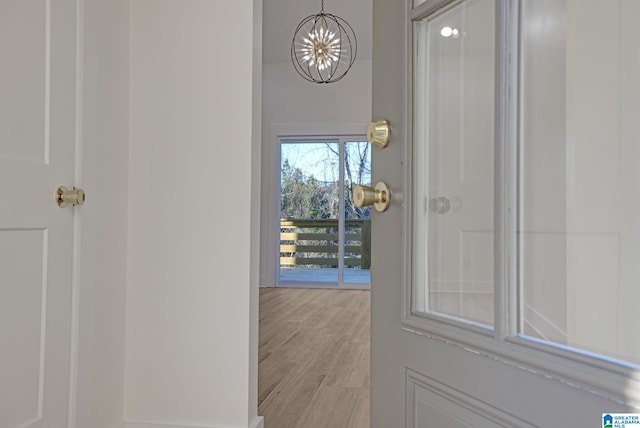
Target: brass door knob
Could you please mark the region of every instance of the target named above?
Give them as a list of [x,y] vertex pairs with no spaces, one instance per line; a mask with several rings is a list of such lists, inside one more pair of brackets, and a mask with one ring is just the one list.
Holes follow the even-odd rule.
[[82,189],[74,188],[70,190],[64,186],[60,186],[56,191],[55,195],[55,199],[58,205],[63,208],[69,205],[75,206],[84,204],[86,198],[85,193]]
[[384,148],[388,145],[390,137],[390,126],[388,120],[381,120],[379,121],[371,122],[368,127],[367,132],[367,140],[372,143],[380,147],[380,148]]
[[391,201],[391,191],[388,185],[384,182],[378,182],[375,187],[357,185],[354,190],[354,202],[357,207],[361,208],[367,206],[373,205],[378,212],[383,212],[388,209]]

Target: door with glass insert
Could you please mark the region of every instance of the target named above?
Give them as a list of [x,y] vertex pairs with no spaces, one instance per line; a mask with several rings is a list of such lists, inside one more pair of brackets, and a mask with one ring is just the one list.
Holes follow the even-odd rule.
[[374,0],[373,117],[389,119],[393,136],[387,148],[373,152],[373,182],[386,181],[394,193],[389,211],[372,214],[372,427],[533,427],[620,426],[620,413],[640,413],[640,337],[635,330],[638,324],[640,231],[638,200],[640,193],[640,79],[640,3],[632,0],[601,2],[594,0],[413,0],[402,7],[396,2]]

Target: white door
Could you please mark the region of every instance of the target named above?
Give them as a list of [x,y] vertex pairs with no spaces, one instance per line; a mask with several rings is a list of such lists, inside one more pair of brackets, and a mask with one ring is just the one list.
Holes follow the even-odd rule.
[[372,182],[386,181],[393,190],[390,210],[372,215],[372,427],[515,427],[606,426],[605,414],[640,412],[640,336],[637,332],[639,291],[640,217],[637,198],[640,193],[640,134],[639,31],[640,5],[632,0],[603,3],[596,0],[421,0],[398,1],[374,0],[373,117],[388,119],[393,127],[388,148],[373,151]]
[[76,129],[76,0],[1,0],[0,8],[0,181],[3,187],[3,200],[0,206],[0,428],[27,427],[59,428],[68,426],[70,386],[72,310],[73,208],[60,209],[54,200],[54,193],[59,185],[73,187]]

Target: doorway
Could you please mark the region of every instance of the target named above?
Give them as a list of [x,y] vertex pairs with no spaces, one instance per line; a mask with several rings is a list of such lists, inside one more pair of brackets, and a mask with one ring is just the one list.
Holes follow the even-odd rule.
[[[345,213],[351,186],[348,172],[340,167],[340,149],[347,153],[350,142],[362,142],[371,116],[371,55],[372,31],[371,0],[327,3],[327,10],[346,19],[358,36],[358,56],[348,75],[337,84],[313,85],[298,76],[291,63],[289,48],[296,23],[317,9],[321,2],[291,2],[276,0],[264,3],[263,43],[261,243],[260,251],[259,398],[259,414],[265,416],[265,428],[306,427],[369,428],[369,269],[360,249],[361,239],[348,235],[362,235],[362,225],[351,227],[351,221],[367,221],[369,217]],[[290,148],[298,145],[319,143],[326,153],[328,143],[333,147],[331,177],[312,171],[316,183],[334,192],[334,212],[300,213],[281,215],[283,144]],[[284,229],[280,221],[299,218],[334,222],[330,227],[287,225],[291,229]],[[333,235],[319,240],[280,240],[283,233]],[[281,257],[317,258],[325,265],[301,264],[318,262],[307,260],[281,266]],[[298,267],[297,272],[311,273],[311,278],[280,278],[285,269]],[[289,158],[290,173],[295,173],[295,167],[306,168],[295,164],[291,152]],[[349,274],[364,274],[366,280],[355,280]],[[319,273],[332,276],[328,281],[320,281]],[[298,187],[303,191],[308,175]],[[361,334],[358,343],[354,334],[357,329]],[[319,251],[318,246],[331,247]],[[299,248],[312,245],[316,248]]]
[[276,287],[265,287],[260,290],[258,413],[265,417],[266,428],[320,427],[333,426],[339,428],[369,427],[370,349],[370,209],[355,208],[352,191],[356,184],[371,185],[371,146],[362,134],[325,135],[321,132],[294,132],[281,130],[272,139],[268,197],[272,204],[269,221],[273,268],[276,274]]
[[278,198],[277,237],[279,256],[276,261],[277,286],[365,289],[369,289],[371,261],[371,207],[356,208],[353,197],[353,190],[356,184],[371,185],[371,147],[362,135],[318,138],[306,137],[278,137],[278,182],[279,192],[271,193]]

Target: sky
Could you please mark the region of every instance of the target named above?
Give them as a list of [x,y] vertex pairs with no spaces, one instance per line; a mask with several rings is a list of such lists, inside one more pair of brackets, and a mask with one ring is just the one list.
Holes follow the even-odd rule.
[[[281,163],[288,159],[290,165],[301,169],[306,176],[313,176],[318,180],[324,182],[337,182],[339,179],[339,141],[328,141],[324,142],[283,142],[281,145]],[[345,150],[353,157],[358,156],[358,147],[362,148],[363,144],[346,142]]]

